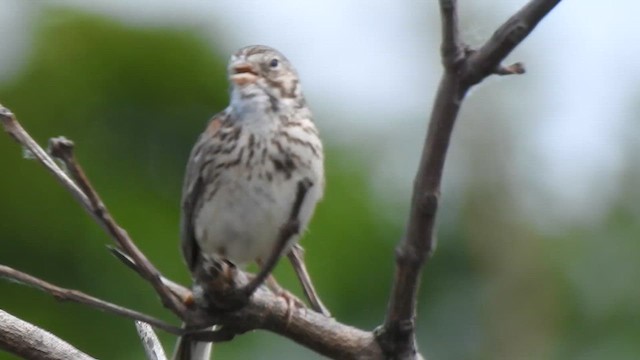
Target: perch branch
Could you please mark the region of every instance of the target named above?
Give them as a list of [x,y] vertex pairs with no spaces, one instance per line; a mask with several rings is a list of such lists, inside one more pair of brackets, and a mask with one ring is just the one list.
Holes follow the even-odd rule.
[[155,327],[176,335],[180,335],[184,333],[183,329],[169,324],[165,322],[142,313],[122,307],[88,295],[76,290],[68,289],[57,286],[35,277],[4,265],[0,265],[0,277],[15,281],[22,284],[31,286],[50,294],[58,300],[75,302],[110,313],[125,317],[130,319],[142,321],[152,325]]
[[[338,359],[363,359],[380,360],[385,359],[381,349],[372,332],[359,329],[341,323],[332,318],[306,308],[292,307],[282,297],[275,294],[266,287],[258,287],[248,303],[237,311],[220,312],[202,305],[195,307],[189,312],[185,322],[191,325],[190,334],[194,340],[220,342],[229,340],[239,333],[257,329],[261,329],[273,332],[296,342],[327,357]],[[208,286],[215,283],[205,271],[196,273],[196,283]],[[240,271],[235,279],[239,282],[238,286],[243,286],[249,282],[249,277]],[[220,325],[224,331],[200,332],[196,330],[209,327],[214,324]],[[204,288],[200,296],[207,296],[212,294],[214,288]],[[195,304],[202,304],[203,300],[197,299],[199,293],[194,290]],[[135,270],[136,263],[127,264]],[[126,257],[120,260],[127,261]]]
[[[336,359],[385,359],[377,342],[371,332],[358,329],[341,323],[332,318],[306,308],[292,307],[286,300],[270,291],[267,287],[258,287],[247,305],[236,311],[207,313],[196,312],[192,315],[196,319],[206,318],[215,319],[216,323],[222,325],[222,330],[227,326],[232,333],[227,334],[227,339],[236,334],[255,329],[262,329],[277,333],[325,356]],[[196,280],[201,284],[209,284],[207,277],[201,277]],[[240,281],[247,283],[249,278],[240,276]],[[213,332],[212,336],[226,335]],[[207,337],[198,336],[199,340]],[[204,294],[210,293],[205,289]]]
[[386,317],[383,326],[376,331],[377,337],[387,356],[399,359],[414,359],[418,357],[415,339],[415,320],[417,296],[422,268],[435,249],[436,241],[434,234],[435,219],[440,198],[440,187],[445,160],[453,128],[463,99],[470,87],[492,74],[523,73],[525,68],[520,64],[501,68],[500,63],[533,29],[537,24],[560,0],[532,0],[497,30],[490,40],[477,51],[470,50],[460,41],[457,20],[457,5],[455,0],[440,0],[442,24],[442,62],[445,70],[441,80],[430,117],[428,130],[415,180],[409,218],[405,234],[396,248],[396,269]]

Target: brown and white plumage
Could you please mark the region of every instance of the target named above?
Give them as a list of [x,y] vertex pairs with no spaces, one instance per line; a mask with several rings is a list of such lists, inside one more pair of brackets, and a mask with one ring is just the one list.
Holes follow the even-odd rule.
[[[233,55],[229,63],[229,78],[232,84],[230,105],[212,119],[192,150],[188,163],[183,188],[181,226],[181,241],[183,255],[191,271],[197,267],[203,256],[226,260],[238,265],[267,258],[277,241],[280,228],[288,219],[296,195],[297,183],[304,179],[310,180],[311,186],[308,190],[299,213],[299,223],[303,229],[307,226],[317,203],[322,198],[324,183],[323,152],[322,145],[303,95],[296,71],[285,57],[274,49],[264,46],[250,46],[241,49]],[[176,357],[180,359],[197,359],[192,353],[190,357]],[[203,345],[190,344],[191,351]],[[290,240],[289,247],[298,240],[297,236]],[[208,353],[199,358],[207,359]],[[183,346],[184,352],[191,352]]]

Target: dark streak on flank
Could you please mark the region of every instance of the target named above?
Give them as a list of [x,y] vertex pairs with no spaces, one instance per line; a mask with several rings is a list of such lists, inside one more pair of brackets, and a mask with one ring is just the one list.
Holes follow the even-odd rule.
[[209,202],[217,192],[219,188],[219,186],[216,186],[215,182],[212,182],[212,186],[209,187],[210,191],[206,194],[206,202]]
[[242,159],[244,152],[244,148],[241,148],[238,154],[237,158],[232,161],[228,162],[223,162],[219,164],[216,165],[214,169],[218,170],[221,169],[228,169],[235,166],[239,165]]
[[283,127],[288,128],[293,127],[297,127],[301,129],[305,133],[318,136],[319,134],[318,130],[311,124],[304,124],[304,123],[300,121],[291,120],[290,121],[288,117],[284,115],[280,115],[279,119]]
[[286,179],[291,179],[292,174],[294,170],[295,172],[296,166],[292,158],[289,154],[284,154],[284,158],[276,157],[270,157],[273,164],[275,172],[283,172]]
[[242,128],[239,126],[236,127],[232,129],[234,130],[232,131],[230,140],[232,141],[236,141],[239,139],[242,132]]
[[[277,135],[284,138],[291,143],[297,144],[307,148],[312,152],[314,156],[319,157],[319,152],[317,148],[311,143],[309,142],[296,137],[291,136],[288,132],[284,131],[280,131]],[[273,144],[273,139],[272,142]]]
[[275,137],[271,139],[271,144],[273,144],[277,149],[279,153],[284,153],[284,149],[281,143],[280,143]]
[[251,93],[247,94],[245,93],[241,93],[241,96],[243,100],[249,100],[257,97],[259,95],[256,93]]
[[242,159],[244,151],[245,148],[241,148],[236,159],[231,162],[229,162],[227,168],[228,168],[239,165]]
[[301,127],[304,132],[311,135],[319,136],[319,132],[318,131],[315,127],[311,126],[303,126]]
[[238,144],[238,142],[236,141],[232,143],[231,142],[230,146],[224,147],[226,148],[222,148],[218,151],[222,154],[229,154],[234,151]]
[[[255,150],[255,139],[254,134],[250,134],[248,142],[249,154],[245,163],[248,168],[250,164],[250,163],[253,158]],[[251,173],[249,176],[249,181],[251,178]]]

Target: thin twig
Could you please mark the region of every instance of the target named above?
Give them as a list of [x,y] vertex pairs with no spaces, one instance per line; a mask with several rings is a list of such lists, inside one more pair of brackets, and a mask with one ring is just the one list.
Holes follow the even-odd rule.
[[287,255],[301,284],[306,297],[314,310],[326,316],[331,316],[331,315],[328,309],[323,303],[314,287],[304,261],[304,250],[298,243],[293,246]]
[[[162,300],[164,305],[180,317],[184,316],[186,309],[162,284],[159,273],[132,241],[124,230],[117,225],[104,206],[93,206],[102,203],[88,181],[82,170],[73,159],[72,143],[62,139],[55,140],[50,144],[52,152],[60,154],[71,174],[83,175],[73,179],[82,183],[81,188],[73,181],[37,143],[20,124],[13,113],[0,104],[0,120],[6,132],[36,157],[72,195],[83,207],[115,240],[135,261],[139,261],[145,278],[150,282]],[[87,193],[92,194],[90,198],[82,189],[86,189]]]
[[532,0],[523,7],[496,30],[490,39],[476,51],[470,54],[467,63],[467,77],[465,81],[472,85],[481,81],[486,77],[490,75],[499,67],[501,62],[529,35],[538,24],[561,0]]
[[[178,298],[181,302],[185,303],[189,302],[189,299],[192,299],[192,294],[191,290],[161,275],[161,280],[164,286],[165,286],[170,290],[172,294]],[[132,259],[121,250],[117,248],[108,246],[109,251],[119,260],[125,265],[137,273],[143,278],[145,277],[141,274],[141,270]]]
[[93,212],[100,211],[105,211],[103,202],[90,184],[90,183],[82,168],[76,162],[74,154],[74,143],[70,140],[64,137],[49,138],[48,152],[51,156],[60,160],[65,164],[66,170],[87,197],[91,208]]
[[60,137],[50,139],[49,146],[52,155],[64,162],[67,169],[75,181],[87,196],[89,203],[89,208],[94,217],[106,230],[113,238],[116,242],[133,260],[137,264],[139,264],[140,274],[151,284],[160,298],[164,306],[174,312],[177,316],[181,318],[185,316],[186,308],[162,282],[160,273],[132,241],[125,230],[118,225],[113,218],[98,194],[93,187],[85,173],[80,165],[76,160],[74,154],[74,143],[65,138]]
[[435,219],[440,197],[440,187],[445,160],[453,128],[463,99],[469,88],[493,73],[522,73],[524,69],[520,65],[503,68],[500,64],[510,51],[526,37],[536,25],[560,0],[532,0],[496,31],[490,40],[477,51],[468,49],[458,37],[456,0],[439,0],[442,20],[442,59],[445,71],[441,80],[431,114],[427,135],[415,180],[410,213],[405,235],[396,248],[396,270],[387,313],[383,326],[376,331],[377,337],[387,357],[402,359],[417,359],[418,355],[415,337],[415,320],[417,296],[422,268],[435,249],[436,241],[434,234]]
[[457,0],[441,0],[440,5],[441,16],[442,22],[441,27],[442,31],[441,54],[443,65],[447,71],[455,71],[455,67],[463,60],[465,55],[459,34],[457,8]]
[[32,286],[42,291],[50,294],[58,300],[69,301],[79,303],[100,310],[128,318],[145,322],[155,327],[176,335],[180,335],[184,333],[183,329],[177,327],[145,314],[99,299],[76,290],[68,289],[57,286],[35,277],[4,265],[0,265],[0,276],[26,285]]
[[167,358],[163,348],[157,336],[150,325],[146,323],[138,321],[135,321],[136,330],[141,340],[146,356],[147,360],[167,360]]
[[524,74],[526,71],[523,63],[519,62],[506,66],[500,65],[495,70],[493,73],[497,75],[517,75]]
[[36,142],[24,129],[17,120],[15,116],[11,111],[0,104],[0,121],[5,131],[15,140],[24,147],[39,161],[44,165],[46,169],[54,175],[55,179],[59,181],[71,194],[87,211],[91,212],[91,207],[87,197],[82,191],[42,148]]

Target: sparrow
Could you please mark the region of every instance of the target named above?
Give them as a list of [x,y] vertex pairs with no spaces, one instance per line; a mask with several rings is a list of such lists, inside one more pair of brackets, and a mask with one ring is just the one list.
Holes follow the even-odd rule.
[[[297,72],[287,58],[278,51],[267,46],[257,45],[242,48],[232,55],[228,64],[228,78],[231,85],[229,106],[211,119],[190,153],[183,185],[181,205],[181,251],[189,269],[193,274],[204,259],[224,261],[240,267],[253,261],[260,265],[267,260],[278,240],[281,228],[289,219],[300,181],[308,185],[297,214],[300,229],[305,229],[311,219],[317,204],[323,196],[325,182],[323,147],[310,110],[305,99]],[[211,344],[189,341],[182,337],[176,351],[175,359],[209,359]],[[284,253],[292,251],[299,240],[302,230],[288,239]]]

